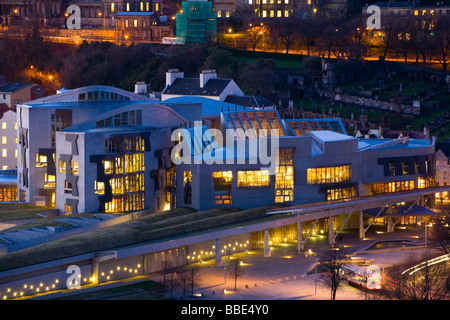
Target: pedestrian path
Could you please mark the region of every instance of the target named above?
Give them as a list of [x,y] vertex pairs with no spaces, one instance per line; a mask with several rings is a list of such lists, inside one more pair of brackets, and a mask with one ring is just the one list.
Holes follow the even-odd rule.
[[[232,258],[242,259],[244,274],[237,279],[236,290],[234,290],[234,279],[229,273],[225,273],[225,267],[216,267],[213,261],[203,262],[200,281],[200,287],[196,289],[194,299],[217,300],[272,300],[276,299],[297,300],[330,300],[330,290],[322,285],[317,280],[319,275],[307,274],[322,251],[329,247],[327,236],[317,236],[310,239],[306,244],[304,253],[298,255],[296,242],[286,243],[271,248],[271,257],[265,257],[262,249],[253,250],[233,255]],[[419,230],[397,230],[392,233],[378,233],[374,231],[367,234],[366,240],[359,240],[355,234],[348,233],[343,235],[343,240],[339,247],[350,255],[357,253],[357,258],[371,264],[384,268],[422,254],[423,247],[409,247],[399,250],[393,247],[392,251],[384,250],[380,252],[372,251],[365,253],[362,249],[369,247],[374,243],[381,241],[406,240],[419,243],[424,242]],[[345,284],[337,291],[336,300],[362,300],[368,298],[364,292],[354,287]]]

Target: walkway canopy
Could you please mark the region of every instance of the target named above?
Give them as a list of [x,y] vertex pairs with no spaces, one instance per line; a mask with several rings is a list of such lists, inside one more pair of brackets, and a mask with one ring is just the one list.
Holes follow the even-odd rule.
[[[406,205],[399,207],[398,211],[391,213],[388,212],[388,208],[386,206],[384,209],[378,216],[379,218],[388,217],[394,217],[417,216],[427,216],[436,214],[436,212],[425,207],[417,205],[409,206]],[[368,209],[363,211],[363,213],[370,215],[375,217],[382,208],[374,208],[372,209]]]

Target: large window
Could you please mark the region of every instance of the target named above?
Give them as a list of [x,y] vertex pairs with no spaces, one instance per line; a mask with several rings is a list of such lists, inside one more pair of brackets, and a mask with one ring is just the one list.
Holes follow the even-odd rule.
[[404,181],[386,182],[373,184],[371,187],[371,194],[391,193],[394,192],[409,190],[416,189],[417,185],[414,180],[406,180],[408,181]]
[[307,184],[321,184],[336,183],[347,182],[351,181],[351,165],[344,165],[340,166],[329,167],[311,168],[307,168]]
[[237,186],[240,187],[265,187],[269,185],[269,171],[267,170],[253,170],[251,171],[238,171],[237,174]]
[[294,187],[294,178],[293,155],[293,148],[280,148],[276,163],[275,186],[275,202],[277,203],[292,202],[294,198],[294,193],[293,195]]
[[231,191],[232,171],[221,171],[219,172],[212,172],[214,188],[214,194],[215,204],[220,205],[227,205],[231,204]]
[[327,190],[327,201],[338,200],[346,199],[349,198],[356,197],[356,191],[355,187],[351,187],[349,188],[341,188],[331,189]]

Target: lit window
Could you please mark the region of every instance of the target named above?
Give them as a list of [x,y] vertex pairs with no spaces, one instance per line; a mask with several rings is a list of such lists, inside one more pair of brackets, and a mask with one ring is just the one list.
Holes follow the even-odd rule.
[[315,184],[336,183],[347,182],[351,181],[351,165],[345,165],[343,166],[330,167],[312,168],[307,168],[307,184]]
[[15,153],[15,158],[19,157],[18,156],[18,151],[16,148]]
[[231,191],[232,171],[222,171],[220,172],[214,172],[212,173],[214,185],[214,194],[215,204],[220,205],[227,205],[231,204]]
[[126,5],[126,11],[130,11],[130,5],[128,2]]
[[46,167],[47,165],[47,156],[43,155],[38,155],[40,154],[36,153],[36,167]]
[[222,17],[222,13],[221,10],[218,10],[217,13],[217,17],[220,18]]
[[274,16],[274,10],[270,10],[270,17],[273,18]]
[[269,185],[269,174],[268,170],[255,170],[253,171],[238,171],[237,174],[237,186],[240,187],[265,187]]
[[156,3],[155,6],[155,11],[159,11],[159,3]]
[[113,3],[111,3],[111,12],[114,12],[115,10],[115,4]]
[[56,182],[56,176],[54,175],[50,175],[46,173],[44,173],[44,188],[55,188]]
[[60,160],[62,159],[59,159],[59,160],[59,167],[58,171],[61,173],[65,173],[66,171],[66,162]]
[[17,122],[15,122],[14,127],[15,130],[17,130]]
[[293,153],[293,148],[281,148],[276,159],[275,189],[275,202],[278,203],[293,202],[294,180]]
[[227,18],[230,17],[230,12],[228,11],[226,11],[225,15]]
[[65,205],[65,215],[69,215],[72,214],[72,207],[66,204]]
[[140,2],[140,11],[144,11],[144,3],[142,2]]
[[78,161],[75,161],[71,160],[71,170],[72,174],[78,174],[79,172],[79,168]]
[[135,20],[133,22],[134,27],[136,28],[138,26],[138,22],[139,21]]
[[2,138],[2,144],[6,144],[7,142],[7,138],[8,137],[4,136]]
[[287,10],[285,10],[284,15],[284,17],[287,17],[285,18],[289,17],[289,11]]
[[3,165],[2,168],[2,170],[7,170],[8,168],[8,166],[7,165]]
[[331,189],[327,190],[327,201],[338,200],[346,199],[349,198],[356,197],[356,191],[355,187],[350,187],[352,188],[345,188]]
[[252,0],[250,0],[248,1],[249,5],[252,5]]
[[104,182],[98,182],[96,179],[94,182],[94,189],[95,194],[104,194],[105,192],[105,186]]
[[149,4],[149,2],[146,2],[146,11],[150,11]]
[[6,129],[7,127],[7,126],[6,122],[2,122],[2,129]]
[[7,157],[7,149],[2,149],[2,157]]
[[277,17],[282,17],[282,11],[281,10],[277,10]]
[[289,4],[289,0],[285,0],[285,2],[284,0],[285,4]]
[[263,9],[262,14],[263,17],[267,17],[267,12],[268,11],[264,10]]
[[103,160],[104,169],[104,173],[107,174],[111,174],[112,172],[112,163],[111,161]]

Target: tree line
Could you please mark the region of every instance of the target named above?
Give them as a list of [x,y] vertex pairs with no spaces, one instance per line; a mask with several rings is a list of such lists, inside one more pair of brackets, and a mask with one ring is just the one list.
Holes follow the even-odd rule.
[[246,48],[253,51],[269,49],[278,52],[290,53],[294,50],[302,49],[302,53],[308,56],[315,55],[344,60],[361,60],[371,53],[377,53],[384,58],[403,58],[405,64],[410,58],[417,63],[428,65],[435,63],[440,64],[443,70],[447,70],[448,66],[450,43],[450,19],[446,16],[400,16],[382,15],[382,28],[378,30],[367,30],[366,25],[367,17],[356,16],[348,20],[322,16],[309,19],[289,18],[253,19],[234,19],[228,22],[233,31],[244,35],[242,40]]

